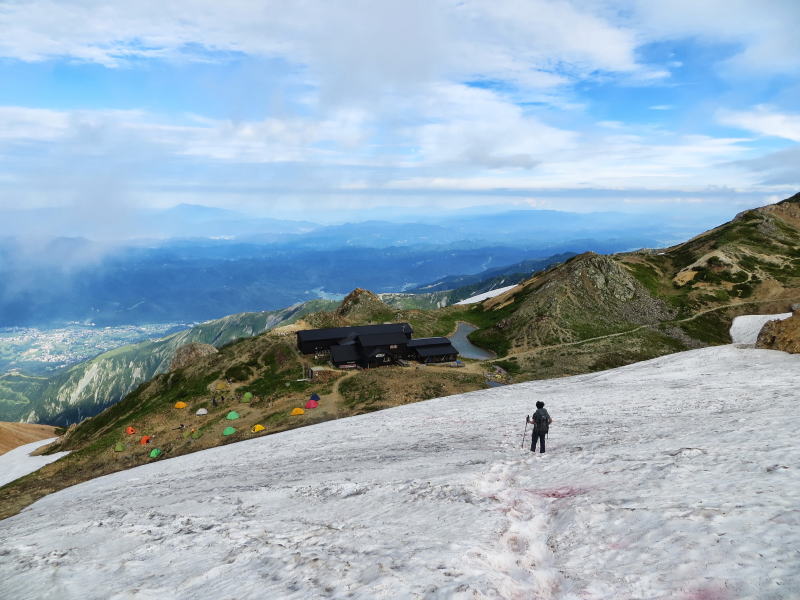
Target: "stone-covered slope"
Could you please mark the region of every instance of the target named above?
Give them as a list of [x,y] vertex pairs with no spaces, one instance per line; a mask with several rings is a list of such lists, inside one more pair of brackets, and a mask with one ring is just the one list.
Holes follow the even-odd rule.
[[800,284],[800,193],[779,203],[743,212],[731,221],[683,243],[659,252],[641,252],[619,256],[654,293],[669,297],[685,313],[726,303],[741,301],[759,302],[776,301],[797,301]]
[[756,347],[766,349],[780,350],[786,352],[795,354],[800,353],[800,310],[796,310],[792,316],[788,319],[771,321],[765,324],[758,336]]
[[504,294],[483,302],[484,310],[488,312],[508,313],[494,325],[495,333],[503,336],[509,343],[509,351],[522,350],[534,347],[565,343],[614,333],[646,324],[655,324],[673,317],[675,311],[662,300],[652,296],[644,286],[620,263],[612,257],[588,253],[574,258],[557,267],[535,276]]

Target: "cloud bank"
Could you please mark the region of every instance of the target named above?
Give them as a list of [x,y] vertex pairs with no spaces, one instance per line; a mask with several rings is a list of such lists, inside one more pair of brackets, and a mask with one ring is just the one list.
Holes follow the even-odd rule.
[[657,197],[704,197],[704,191],[726,188],[753,198],[772,198],[800,185],[800,176],[783,166],[795,158],[800,129],[796,108],[800,45],[795,26],[800,19],[800,6],[792,0],[658,3],[630,0],[586,2],[559,0],[439,0],[381,3],[362,0],[281,2],[179,0],[172,2],[33,1],[5,5],[0,12],[0,76],[18,83],[0,96],[0,207],[64,207],[118,236],[132,235],[123,216],[131,211],[189,202],[297,218],[385,206],[461,206],[507,202],[509,198],[566,190],[583,199],[583,210],[622,207],[606,191]]

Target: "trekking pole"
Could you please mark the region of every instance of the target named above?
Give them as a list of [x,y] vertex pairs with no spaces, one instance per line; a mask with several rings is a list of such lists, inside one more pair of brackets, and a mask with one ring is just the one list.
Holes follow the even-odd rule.
[[525,437],[527,432],[528,418],[528,416],[526,416],[526,420],[524,432],[522,437],[522,441],[521,448],[524,448],[525,441]]

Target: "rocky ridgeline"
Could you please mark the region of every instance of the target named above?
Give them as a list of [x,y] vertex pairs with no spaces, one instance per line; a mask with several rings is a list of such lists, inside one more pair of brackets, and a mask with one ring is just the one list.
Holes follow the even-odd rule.
[[177,349],[168,370],[173,371],[184,368],[194,363],[202,357],[218,353],[218,351],[213,345],[197,342],[192,342]]
[[792,317],[782,320],[774,320],[766,323],[759,334],[756,344],[756,348],[779,350],[790,353],[800,353],[800,310],[795,310]]
[[370,315],[374,313],[382,313],[391,310],[377,295],[370,291],[362,288],[356,288],[345,297],[340,305],[335,312],[338,316],[351,318]]
[[653,324],[671,318],[673,311],[661,300],[653,297],[631,273],[612,257],[587,252],[572,259],[558,268],[533,277],[511,292],[485,302],[484,306],[489,310],[502,308],[504,304],[515,302],[516,306],[511,314],[496,325],[498,329],[511,339],[513,347],[528,348],[543,345],[572,342],[583,338],[608,334],[638,325]]

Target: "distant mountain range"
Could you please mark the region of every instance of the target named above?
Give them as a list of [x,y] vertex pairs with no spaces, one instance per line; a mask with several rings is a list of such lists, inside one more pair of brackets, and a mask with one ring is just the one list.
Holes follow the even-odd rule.
[[[449,221],[421,223],[374,221],[327,226],[306,222],[246,218],[232,211],[183,205],[165,211],[135,215],[136,226],[153,238],[173,235],[183,227],[195,232],[198,237],[182,239],[146,239],[121,245],[89,241],[80,237],[14,236],[0,240],[0,326],[46,326],[70,321],[89,322],[106,325],[201,321],[239,312],[271,310],[318,297],[340,297],[359,285],[380,293],[406,292],[439,281],[431,290],[463,286],[490,278],[479,273],[526,261],[534,262],[551,256],[590,251],[605,253],[662,245],[694,233],[681,224],[654,223],[641,216],[612,213],[581,214],[530,210],[493,214],[454,216]],[[76,215],[17,210],[9,218],[16,219],[21,231],[38,221],[76,219]],[[519,266],[518,272],[530,272],[529,267]],[[76,225],[76,235],[85,231]]]

